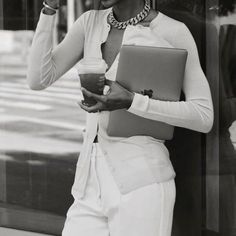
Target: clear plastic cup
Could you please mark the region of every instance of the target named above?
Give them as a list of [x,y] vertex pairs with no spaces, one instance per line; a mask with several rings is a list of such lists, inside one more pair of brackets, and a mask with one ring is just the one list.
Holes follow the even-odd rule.
[[[84,58],[79,62],[77,66],[81,84],[82,87],[93,93],[100,95],[102,96],[105,85],[105,73],[107,69],[107,65],[105,61],[103,59],[99,58]],[[88,97],[85,94],[82,103],[87,106],[92,106],[96,104],[97,102],[94,98]]]

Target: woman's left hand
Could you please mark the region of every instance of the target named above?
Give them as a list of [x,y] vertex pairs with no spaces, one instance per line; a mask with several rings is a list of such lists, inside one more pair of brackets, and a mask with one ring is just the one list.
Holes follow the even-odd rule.
[[93,106],[88,107],[80,102],[79,104],[81,108],[90,113],[93,113],[101,111],[111,111],[121,109],[127,109],[131,106],[134,96],[134,94],[123,87],[116,82],[108,80],[106,80],[106,84],[110,87],[110,89],[107,95],[98,95],[91,92],[82,87],[82,90],[83,94],[89,97],[95,98],[94,99],[98,102]]

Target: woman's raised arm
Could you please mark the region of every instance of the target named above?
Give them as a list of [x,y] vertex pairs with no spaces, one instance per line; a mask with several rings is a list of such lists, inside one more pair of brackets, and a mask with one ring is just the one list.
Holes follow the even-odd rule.
[[53,50],[53,29],[55,18],[55,14],[51,15],[47,15],[42,12],[37,26],[32,45],[30,53],[29,63],[27,77],[27,82],[31,89],[36,90],[41,90],[49,86],[53,83],[59,78],[66,72],[75,65],[77,61],[81,58],[83,54],[85,33],[84,32],[84,14],[77,20],[67,34],[64,40],[58,45]]

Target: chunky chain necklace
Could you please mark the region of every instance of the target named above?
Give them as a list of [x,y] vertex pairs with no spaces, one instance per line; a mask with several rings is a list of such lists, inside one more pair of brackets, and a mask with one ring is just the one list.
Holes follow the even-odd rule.
[[150,11],[150,6],[147,0],[145,0],[145,5],[143,10],[136,16],[124,22],[119,22],[115,19],[113,10],[109,13],[108,18],[109,23],[114,27],[121,30],[122,29],[127,29],[125,28],[129,25],[135,25],[142,21],[143,20],[147,17]]

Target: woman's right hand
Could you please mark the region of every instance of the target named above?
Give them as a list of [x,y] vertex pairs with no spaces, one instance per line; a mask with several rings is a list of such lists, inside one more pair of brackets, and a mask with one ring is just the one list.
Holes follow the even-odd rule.
[[53,8],[57,9],[59,7],[60,1],[61,0],[45,0],[46,4]]
[[[45,0],[45,3],[51,7],[55,9],[58,9],[60,1],[61,0]],[[52,10],[46,7],[44,7],[43,13],[47,15],[53,15],[57,12],[54,10]]]

